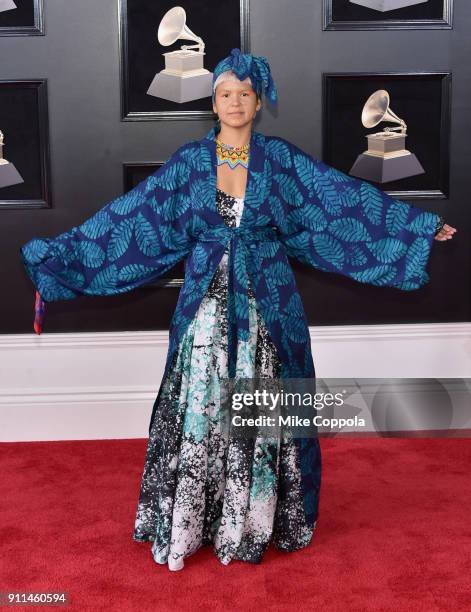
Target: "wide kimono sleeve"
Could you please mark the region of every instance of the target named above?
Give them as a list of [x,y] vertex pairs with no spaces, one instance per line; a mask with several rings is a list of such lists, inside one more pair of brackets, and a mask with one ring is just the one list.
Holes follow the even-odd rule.
[[292,144],[290,167],[285,170],[286,174],[279,181],[280,196],[288,206],[286,217],[280,227],[281,237],[288,254],[323,271],[338,273],[362,283],[393,287],[403,290],[415,290],[430,281],[426,269],[439,215],[393,198],[370,183],[348,175],[314,158]]
[[192,212],[188,188],[190,169],[185,160],[180,156],[180,148],[159,169],[128,192],[115,198],[81,224],[52,238],[34,237],[19,249],[26,270],[36,289],[36,306],[35,331],[40,334],[40,323],[44,314],[44,302],[72,299],[82,295],[105,296],[123,293],[150,282],[162,275],[190,253],[192,238],[191,234]]

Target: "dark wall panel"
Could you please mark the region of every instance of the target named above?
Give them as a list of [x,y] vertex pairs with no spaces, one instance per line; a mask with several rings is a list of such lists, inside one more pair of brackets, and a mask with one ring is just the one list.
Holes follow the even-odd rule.
[[[452,71],[453,77],[451,132],[450,199],[413,203],[444,215],[447,221],[459,229],[453,240],[443,243],[435,242],[429,265],[431,284],[415,292],[365,286],[342,277],[318,271],[292,261],[309,320],[313,325],[468,321],[470,317],[469,174],[471,155],[468,139],[471,110],[471,82],[469,75],[471,3],[455,2],[453,30],[399,31],[322,31],[321,0],[296,0],[296,11],[291,0],[253,0],[250,14],[251,52],[268,56],[280,94],[278,111],[264,110],[255,128],[263,133],[283,136],[321,160],[322,146],[322,72],[438,71]],[[48,90],[52,193],[54,197],[52,209],[22,210],[0,210],[0,254],[2,265],[2,298],[0,302],[0,333],[32,333],[34,289],[20,261],[18,248],[32,237],[52,237],[78,224],[123,191],[122,163],[165,161],[183,142],[204,136],[213,125],[212,121],[161,121],[121,122],[117,0],[82,0],[78,2],[45,2],[46,36],[0,38],[0,79],[48,78]],[[48,304],[44,332],[54,332],[168,329],[179,288],[142,289],[123,295],[104,298],[81,297],[76,300]]]

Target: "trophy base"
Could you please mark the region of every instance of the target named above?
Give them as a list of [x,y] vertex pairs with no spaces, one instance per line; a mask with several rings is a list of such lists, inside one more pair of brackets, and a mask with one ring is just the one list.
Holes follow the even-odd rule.
[[384,12],[394,10],[411,6],[423,3],[429,0],[350,0],[351,3],[366,7],[367,8]]
[[162,71],[156,74],[146,94],[179,103],[182,103],[212,96],[212,73],[207,71],[203,73],[172,74]]
[[176,72],[179,74],[190,71],[200,70],[203,72],[209,72],[204,69],[204,57],[206,53],[192,50],[180,50],[182,49],[171,52],[163,53],[165,60],[165,71]]
[[349,173],[350,175],[373,182],[382,183],[389,182],[416,175],[426,173],[414,153],[408,152],[406,154],[398,155],[397,154],[390,157],[385,157],[363,153],[358,156]]
[[24,183],[24,180],[19,173],[13,163],[8,162],[6,163],[0,163],[0,188],[18,184],[20,183]]
[[2,12],[10,10],[17,8],[17,6],[13,0],[0,0],[0,12]]

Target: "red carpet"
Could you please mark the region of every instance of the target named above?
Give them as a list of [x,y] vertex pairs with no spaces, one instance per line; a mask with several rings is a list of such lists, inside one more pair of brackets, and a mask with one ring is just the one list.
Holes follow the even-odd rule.
[[[471,610],[471,448],[469,439],[321,439],[324,467],[318,528],[311,545],[302,551],[286,554],[270,548],[260,566],[236,561],[224,567],[208,547],[187,558],[184,570],[174,573],[152,561],[149,543],[135,543],[131,537],[147,440],[80,441],[0,444],[2,480],[0,590],[39,591],[68,591],[72,604],[54,609],[131,611],[236,610],[408,611]],[[9,610],[31,610],[39,607],[13,606]]]

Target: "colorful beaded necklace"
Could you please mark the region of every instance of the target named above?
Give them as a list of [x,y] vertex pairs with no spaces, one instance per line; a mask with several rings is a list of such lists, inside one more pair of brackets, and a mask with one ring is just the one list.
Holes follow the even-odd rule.
[[224,163],[228,163],[231,168],[235,168],[239,164],[248,169],[249,159],[250,143],[240,147],[232,147],[224,143],[216,137],[216,148],[217,162],[218,166]]

